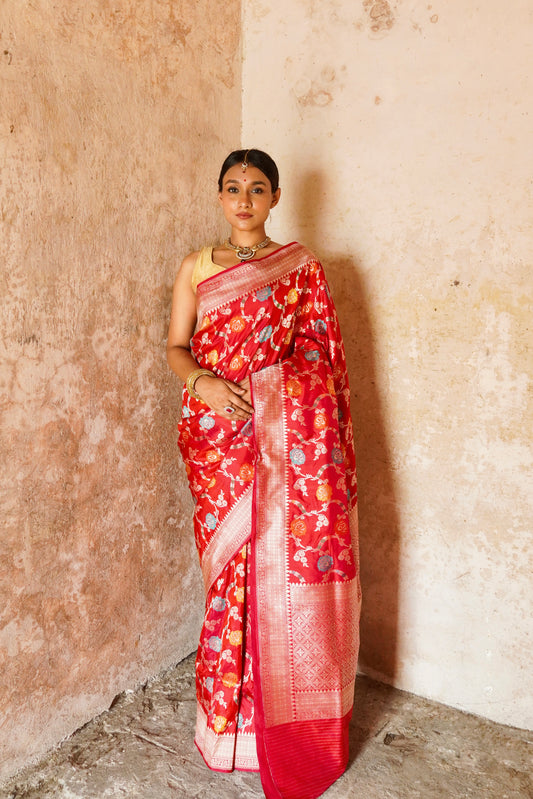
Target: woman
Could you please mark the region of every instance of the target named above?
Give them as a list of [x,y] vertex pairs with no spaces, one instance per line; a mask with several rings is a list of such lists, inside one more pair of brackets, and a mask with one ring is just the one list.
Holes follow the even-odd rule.
[[255,149],[234,151],[224,162],[219,179],[219,202],[232,233],[224,244],[186,256],[176,278],[168,341],[168,363],[185,384],[179,442],[195,502],[194,527],[206,590],[206,609],[196,664],[198,710],[195,742],[209,767],[218,770],[259,770],[267,799],[315,799],[343,772],[348,760],[348,726],[351,714],[357,653],[360,594],[357,555],[355,468],[345,358],[337,319],[322,268],[312,253],[296,242],[285,245],[270,241],[265,232],[266,219],[280,197],[277,166],[267,154]]

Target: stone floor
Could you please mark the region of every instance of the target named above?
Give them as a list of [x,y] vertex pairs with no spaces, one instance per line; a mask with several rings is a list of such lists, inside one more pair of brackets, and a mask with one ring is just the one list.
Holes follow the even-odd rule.
[[[219,774],[208,770],[193,744],[195,713],[193,662],[192,656],[137,691],[119,694],[108,711],[89,723],[38,764],[21,773],[0,789],[0,799],[114,799],[122,796],[132,799],[250,799],[263,796],[258,774],[243,773]],[[357,684],[355,717],[351,729],[351,763],[346,773],[323,795],[324,799],[442,799],[449,797],[484,799],[531,799],[533,795],[532,767],[533,735],[472,716],[360,677]]]

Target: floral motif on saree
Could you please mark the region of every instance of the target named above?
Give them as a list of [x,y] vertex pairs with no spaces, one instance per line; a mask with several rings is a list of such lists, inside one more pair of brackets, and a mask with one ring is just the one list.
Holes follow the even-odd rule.
[[198,716],[196,742],[209,766],[222,770],[259,768],[267,799],[314,799],[344,771],[348,756],[348,726],[351,713],[358,646],[360,595],[357,553],[356,479],[345,357],[336,314],[321,265],[309,251],[295,242],[262,259],[236,266],[199,284],[197,293],[199,326],[190,344],[198,364],[236,383],[250,374],[254,409],[253,420],[245,423],[224,419],[184,392],[179,441],[195,502],[194,527],[206,590],[206,612],[197,659]]

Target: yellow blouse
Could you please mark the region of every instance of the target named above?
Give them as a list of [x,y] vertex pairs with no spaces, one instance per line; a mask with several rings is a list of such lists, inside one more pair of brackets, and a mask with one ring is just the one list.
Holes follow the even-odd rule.
[[195,293],[199,283],[208,278],[217,274],[226,268],[216,264],[212,261],[212,255],[213,247],[211,246],[202,248],[196,261],[194,266],[191,280],[192,288]]

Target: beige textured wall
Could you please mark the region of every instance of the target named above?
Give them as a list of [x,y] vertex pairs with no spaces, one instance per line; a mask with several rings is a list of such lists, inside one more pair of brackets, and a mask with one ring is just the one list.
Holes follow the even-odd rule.
[[240,135],[240,2],[225,0],[214,17],[208,0],[42,1],[3,0],[0,6],[0,74],[1,334],[0,399],[1,403],[0,668],[0,778],[7,775],[105,708],[117,692],[133,686],[187,654],[196,646],[203,594],[191,527],[191,503],[175,443],[179,385],[167,371],[164,350],[172,281],[183,254],[216,235],[216,178],[221,160]]
[[299,238],[324,259],[337,302],[349,357],[360,473],[362,571],[364,590],[361,669],[401,687],[506,723],[532,727],[531,614],[531,430],[530,371],[532,199],[531,186],[533,11],[530,0],[466,4],[461,0],[371,0],[285,3],[280,0],[244,0],[243,144],[268,148],[282,167],[282,201],[273,214],[272,234],[283,239]]

